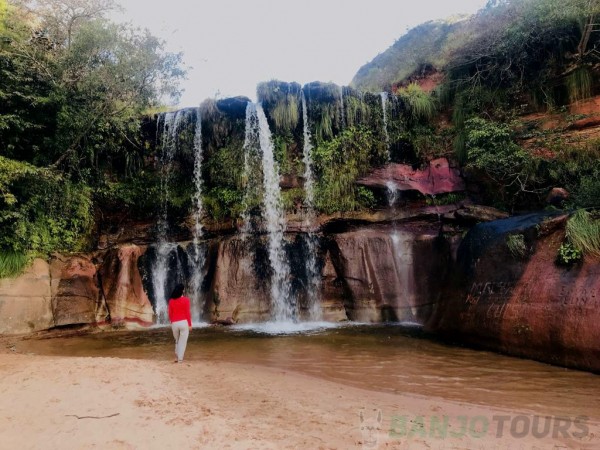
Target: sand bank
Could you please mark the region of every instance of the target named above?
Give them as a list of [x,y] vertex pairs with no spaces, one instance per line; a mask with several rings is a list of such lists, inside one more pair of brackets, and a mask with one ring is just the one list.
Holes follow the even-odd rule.
[[[577,440],[572,434],[581,430],[571,424],[568,439],[559,431],[538,439],[530,431],[522,437],[511,437],[511,423],[522,411],[509,411],[433,398],[389,394],[361,389],[293,372],[253,365],[219,362],[193,361],[178,365],[168,361],[23,355],[10,350],[5,344],[0,357],[0,440],[3,448],[120,449],[199,448],[264,449],[303,448],[317,449],[378,448],[411,449],[423,448],[442,449],[598,448],[600,429],[597,423],[590,420],[584,422],[585,436]],[[504,425],[502,438],[497,437],[499,416],[509,416]],[[525,419],[517,420],[515,431],[519,435]],[[444,432],[444,416],[449,422]]]

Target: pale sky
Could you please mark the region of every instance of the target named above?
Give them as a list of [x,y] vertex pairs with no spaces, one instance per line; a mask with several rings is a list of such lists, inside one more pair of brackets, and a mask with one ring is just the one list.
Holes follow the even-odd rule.
[[486,4],[485,0],[208,0],[119,0],[126,11],[117,18],[146,28],[167,42],[168,51],[183,51],[185,64],[190,67],[179,106],[195,106],[207,98],[222,98],[244,94],[254,100],[258,82],[275,79],[303,84],[313,81],[335,82],[339,85],[348,85],[359,68],[389,47],[410,28],[428,20],[443,18],[459,13],[473,13]]

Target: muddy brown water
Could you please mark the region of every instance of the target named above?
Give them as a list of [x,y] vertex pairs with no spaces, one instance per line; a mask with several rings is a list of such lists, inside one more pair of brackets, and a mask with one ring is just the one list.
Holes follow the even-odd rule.
[[[600,419],[600,376],[489,352],[449,345],[430,339],[414,327],[351,325],[331,328],[308,330],[291,334],[271,334],[262,329],[211,327],[195,328],[191,334],[185,358],[191,361],[224,361],[265,366],[289,370],[364,389],[432,397],[551,415],[587,416],[596,420]],[[18,351],[44,355],[109,357],[171,361],[173,352],[173,338],[169,327],[140,331],[110,331],[71,337],[23,340],[17,344]]]

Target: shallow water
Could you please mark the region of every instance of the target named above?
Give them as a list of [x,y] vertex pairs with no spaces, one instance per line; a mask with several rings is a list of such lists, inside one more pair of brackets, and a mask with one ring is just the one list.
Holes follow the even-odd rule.
[[[440,397],[452,400],[544,414],[600,418],[600,376],[489,352],[448,345],[426,338],[419,328],[413,326],[363,325],[337,326],[325,323],[282,326],[271,324],[218,327],[206,326],[193,329],[185,358],[191,361],[211,360],[260,365],[290,370],[360,388],[388,392]],[[66,338],[27,340],[18,344],[19,351],[37,354],[71,356],[105,356],[142,359],[171,360],[173,351],[173,339],[170,328],[163,327],[140,331],[106,332]]]

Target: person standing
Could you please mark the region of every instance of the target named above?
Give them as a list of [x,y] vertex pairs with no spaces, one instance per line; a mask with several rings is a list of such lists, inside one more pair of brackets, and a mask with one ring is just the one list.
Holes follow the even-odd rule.
[[192,328],[191,318],[190,301],[188,297],[183,296],[184,288],[184,284],[177,284],[172,293],[168,305],[168,312],[175,341],[175,351],[177,359],[174,362],[182,363],[189,334]]

